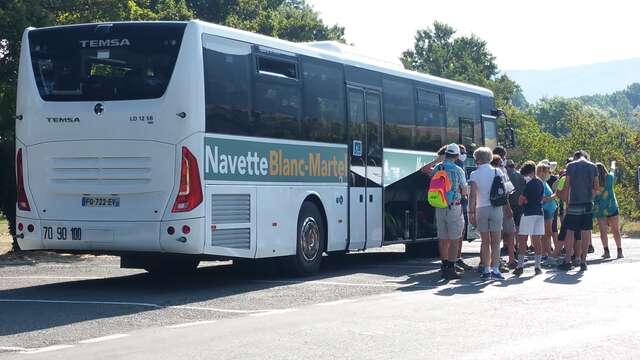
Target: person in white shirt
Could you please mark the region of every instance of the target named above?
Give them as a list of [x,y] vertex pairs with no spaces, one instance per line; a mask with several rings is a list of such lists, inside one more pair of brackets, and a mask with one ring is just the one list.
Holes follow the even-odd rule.
[[474,153],[474,158],[478,166],[477,170],[471,173],[470,180],[471,188],[470,203],[469,207],[471,224],[475,225],[481,236],[481,256],[484,267],[481,279],[493,279],[503,280],[504,278],[499,270],[500,258],[500,244],[503,219],[503,206],[492,206],[490,198],[491,188],[495,177],[503,178],[503,172],[490,165],[493,155],[491,149],[484,147],[480,147]]

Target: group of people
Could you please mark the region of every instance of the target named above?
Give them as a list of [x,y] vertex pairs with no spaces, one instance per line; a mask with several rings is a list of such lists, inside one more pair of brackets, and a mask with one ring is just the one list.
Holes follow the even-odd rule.
[[[437,171],[445,171],[449,181],[448,206],[435,209],[440,255],[442,262],[441,273],[445,280],[459,279],[464,271],[474,269],[461,259],[462,238],[469,222],[480,234],[481,240],[480,265],[481,279],[505,280],[503,274],[513,270],[513,275],[522,276],[528,255],[533,257],[535,275],[542,274],[542,268],[556,268],[567,271],[577,267],[582,271],[587,271],[587,254],[594,251],[591,242],[594,219],[598,223],[603,249],[602,258],[611,258],[608,243],[608,228],[612,232],[617,248],[617,258],[623,258],[620,233],[618,205],[614,191],[615,175],[615,161],[610,173],[603,163],[592,163],[588,153],[579,150],[567,160],[565,168],[558,172],[558,163],[547,160],[538,162],[526,161],[517,170],[515,162],[507,158],[507,150],[499,145],[493,149],[481,146],[472,153],[477,167],[467,179],[465,170],[466,150],[464,146],[453,143],[439,149],[437,159],[423,167],[422,171],[431,176]],[[503,251],[508,256],[507,262],[502,259]]]

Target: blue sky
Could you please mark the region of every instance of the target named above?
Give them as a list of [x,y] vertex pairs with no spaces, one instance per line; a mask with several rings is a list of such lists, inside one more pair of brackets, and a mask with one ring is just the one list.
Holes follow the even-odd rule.
[[415,30],[431,25],[435,19],[455,26],[459,34],[469,35],[473,33],[487,41],[502,70],[526,69],[547,69],[640,57],[640,45],[637,28],[640,21],[640,2],[632,0],[583,1],[573,0],[482,0],[442,0],[438,1],[426,0],[307,0],[328,24],[339,24],[346,27],[346,38],[356,46],[363,54],[395,62],[402,51],[412,46]]

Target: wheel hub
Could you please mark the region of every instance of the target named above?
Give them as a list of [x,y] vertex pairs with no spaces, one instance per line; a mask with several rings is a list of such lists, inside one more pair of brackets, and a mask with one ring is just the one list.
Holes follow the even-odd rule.
[[314,218],[308,217],[303,222],[301,229],[300,238],[302,254],[306,261],[313,261],[318,256],[320,245],[320,237],[318,224]]

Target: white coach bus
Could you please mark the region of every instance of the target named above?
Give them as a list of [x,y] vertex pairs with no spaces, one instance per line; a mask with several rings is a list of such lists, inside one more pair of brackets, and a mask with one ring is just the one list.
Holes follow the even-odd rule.
[[121,255],[122,267],[136,267],[158,272],[191,270],[203,259],[249,259],[282,257],[297,275],[317,272],[324,253],[355,251],[403,242],[414,248],[430,247],[435,236],[434,211],[425,202],[428,179],[418,169],[433,159],[439,147],[449,142],[463,143],[469,148],[496,145],[496,108],[491,90],[408,71],[349,53],[344,46],[328,42],[298,44],[198,21],[105,23],[26,29],[22,41],[16,114],[17,226],[21,249]]

